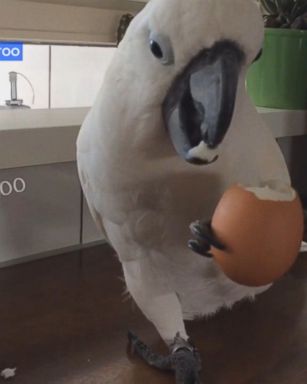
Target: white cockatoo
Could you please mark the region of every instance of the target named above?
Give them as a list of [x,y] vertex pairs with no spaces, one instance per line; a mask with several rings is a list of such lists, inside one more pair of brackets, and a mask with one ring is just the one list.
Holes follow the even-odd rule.
[[283,157],[269,129],[265,126],[247,95],[245,87],[246,71],[261,51],[263,39],[263,21],[256,2],[252,0],[151,0],[133,20],[116,52],[96,101],[84,122],[77,141],[77,154],[79,175],[90,210],[97,224],[104,232],[117,253],[122,266],[127,289],[144,314],[155,326],[161,336],[170,347],[170,356],[163,358],[154,354],[133,334],[128,334],[136,352],[152,365],[162,368],[174,367],[178,383],[198,383],[200,366],[197,351],[189,342],[184,321],[215,313],[222,307],[230,307],[242,298],[252,298],[269,287],[256,288],[239,285],[225,276],[210,256],[210,246],[223,247],[215,238],[208,224],[222,193],[231,185],[238,182],[248,186],[278,185],[282,188],[290,188],[290,179]]

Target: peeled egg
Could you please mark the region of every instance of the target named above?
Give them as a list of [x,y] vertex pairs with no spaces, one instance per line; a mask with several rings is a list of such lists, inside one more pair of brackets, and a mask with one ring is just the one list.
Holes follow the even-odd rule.
[[264,199],[258,187],[258,195],[240,185],[235,185],[226,191],[219,202],[212,218],[212,228],[216,236],[227,248],[223,251],[213,248],[212,253],[219,266],[228,277],[239,284],[250,286],[259,286],[271,283],[286,273],[297,258],[303,236],[303,212],[300,200],[292,189],[293,196],[290,200],[284,201],[280,200]]

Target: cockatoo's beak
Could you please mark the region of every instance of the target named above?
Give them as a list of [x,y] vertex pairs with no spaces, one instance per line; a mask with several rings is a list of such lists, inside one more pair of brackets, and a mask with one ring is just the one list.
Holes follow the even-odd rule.
[[222,141],[230,125],[232,119],[235,103],[239,75],[244,56],[242,51],[234,42],[224,41],[215,44],[212,48],[201,51],[175,80],[170,89],[163,103],[163,116],[165,124],[175,148],[179,155],[189,162],[196,164],[207,164],[216,160],[218,156],[218,146]]

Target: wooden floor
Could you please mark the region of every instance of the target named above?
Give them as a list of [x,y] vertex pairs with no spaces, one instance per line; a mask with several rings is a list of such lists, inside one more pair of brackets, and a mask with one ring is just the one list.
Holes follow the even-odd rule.
[[[18,384],[167,384],[174,383],[172,375],[160,373],[146,366],[137,359],[130,359],[126,352],[126,331],[132,329],[159,352],[166,351],[156,332],[130,301],[124,301],[120,266],[110,249],[106,245],[86,250],[0,270],[0,369],[17,366],[17,375],[11,382]],[[302,254],[292,271],[270,290],[259,297],[255,303],[246,302],[236,305],[232,311],[223,311],[211,319],[188,324],[189,332],[201,351],[203,362],[203,384],[307,384],[307,254]]]

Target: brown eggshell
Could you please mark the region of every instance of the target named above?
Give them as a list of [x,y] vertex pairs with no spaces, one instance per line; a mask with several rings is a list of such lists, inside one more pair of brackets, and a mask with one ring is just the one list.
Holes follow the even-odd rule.
[[212,220],[212,228],[216,236],[227,247],[224,252],[213,247],[212,252],[216,261],[227,276],[234,281],[240,284],[250,286],[259,286],[271,283],[287,272],[297,258],[303,235],[303,210],[298,196],[292,201],[282,201],[260,200],[251,192],[240,186],[233,186],[227,190],[221,199],[214,213]]

